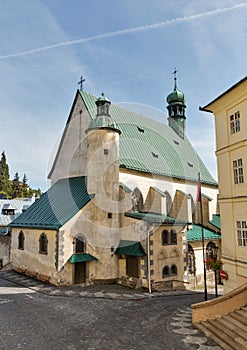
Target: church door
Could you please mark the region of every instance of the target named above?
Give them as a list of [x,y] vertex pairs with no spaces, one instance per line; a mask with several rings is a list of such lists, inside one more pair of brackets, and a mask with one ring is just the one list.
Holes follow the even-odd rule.
[[138,278],[139,277],[138,268],[138,258],[134,256],[127,256],[126,259],[126,272],[127,276],[132,277]]
[[74,264],[74,284],[78,284],[85,283],[86,281],[86,262],[79,262]]

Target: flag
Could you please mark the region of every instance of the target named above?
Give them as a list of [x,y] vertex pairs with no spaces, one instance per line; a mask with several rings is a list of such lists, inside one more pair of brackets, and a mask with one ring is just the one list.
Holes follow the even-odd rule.
[[196,203],[197,202],[201,202],[201,185],[200,176],[200,172],[198,175],[197,191]]

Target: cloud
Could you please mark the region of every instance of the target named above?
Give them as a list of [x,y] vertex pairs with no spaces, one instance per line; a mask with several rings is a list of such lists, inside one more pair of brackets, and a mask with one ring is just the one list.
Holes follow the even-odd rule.
[[126,34],[151,30],[162,27],[167,25],[178,24],[176,23],[186,22],[205,17],[220,14],[226,12],[235,10],[247,6],[247,3],[240,3],[229,7],[226,7],[199,13],[197,14],[170,19],[160,22],[155,23],[148,25],[143,25],[135,27],[129,28],[107,33],[74,40],[60,42],[58,43],[29,50],[0,56],[1,60],[15,57],[28,55],[66,46],[79,44],[96,40],[113,37]]

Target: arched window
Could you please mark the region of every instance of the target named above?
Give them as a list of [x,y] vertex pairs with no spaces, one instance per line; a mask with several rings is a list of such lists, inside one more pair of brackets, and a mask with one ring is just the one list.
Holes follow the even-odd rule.
[[131,198],[132,202],[133,210],[139,211],[143,210],[144,207],[143,202],[143,197],[141,191],[137,188],[136,187],[132,193]]
[[43,232],[40,236],[39,241],[39,253],[43,254],[47,254],[48,252],[48,242],[47,237]]
[[171,267],[171,275],[177,275],[177,267],[174,263]]
[[86,251],[86,244],[85,239],[81,236],[77,236],[79,237],[76,237],[74,242],[75,244],[75,253],[85,253]]
[[165,266],[164,267],[162,273],[162,278],[168,277],[169,275],[169,266],[167,265]]
[[170,243],[173,244],[177,244],[177,234],[176,230],[172,229],[170,232]]
[[162,233],[162,245],[168,245],[169,243],[169,231],[167,230],[163,230]]
[[18,236],[18,249],[24,250],[24,243],[25,237],[23,232],[21,230]]
[[215,258],[214,254],[216,246],[215,243],[210,241],[207,245],[206,250],[206,258],[209,259],[217,258],[217,254]]
[[195,268],[195,255],[193,247],[189,244],[188,247],[188,269],[190,274],[194,276],[195,276],[196,269]]

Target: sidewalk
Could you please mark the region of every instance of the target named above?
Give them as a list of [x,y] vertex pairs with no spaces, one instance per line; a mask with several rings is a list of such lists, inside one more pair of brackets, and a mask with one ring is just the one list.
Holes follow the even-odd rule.
[[29,288],[38,292],[51,296],[75,297],[92,298],[112,299],[121,300],[137,300],[148,299],[158,297],[163,297],[178,296],[194,294],[203,291],[193,291],[188,289],[181,291],[180,290],[155,292],[149,293],[145,290],[133,290],[121,285],[115,284],[106,284],[84,285],[76,285],[65,287],[59,287],[51,285],[47,283],[43,283],[30,277],[23,275],[11,270],[6,271],[0,271],[0,278],[1,278],[27,288]]

